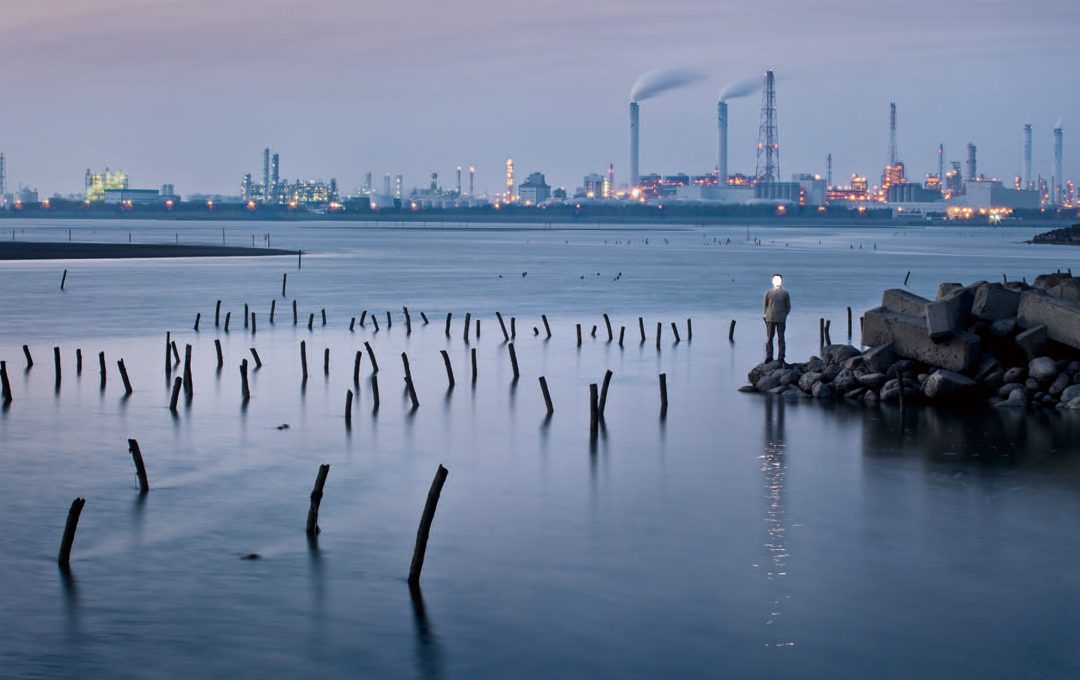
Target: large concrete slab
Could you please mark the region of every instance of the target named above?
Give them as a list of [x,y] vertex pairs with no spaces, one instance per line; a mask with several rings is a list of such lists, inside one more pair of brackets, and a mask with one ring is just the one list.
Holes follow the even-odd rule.
[[1047,334],[1050,339],[1073,348],[1080,349],[1080,304],[1050,296],[1034,289],[1021,294],[1017,317],[1017,324],[1026,329],[1032,329],[1040,325],[1045,325]]
[[902,289],[889,289],[884,291],[881,308],[893,313],[920,317],[924,315],[926,306],[931,301],[927,299]]
[[876,308],[864,314],[863,331],[863,344],[874,347],[891,343],[896,354],[901,357],[920,361],[933,366],[959,372],[969,371],[975,364],[982,349],[979,337],[965,331],[959,331],[953,337],[937,342],[930,340],[925,321],[922,317],[895,313],[883,308]]
[[973,315],[980,319],[989,320],[995,320],[1009,318],[1016,316],[1020,298],[1020,294],[1015,291],[1004,288],[1001,284],[994,283],[979,287],[975,293],[971,311]]

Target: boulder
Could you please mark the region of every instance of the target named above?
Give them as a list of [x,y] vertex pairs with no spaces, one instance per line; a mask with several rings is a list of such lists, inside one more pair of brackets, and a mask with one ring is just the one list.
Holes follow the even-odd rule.
[[1016,317],[1021,295],[996,283],[979,287],[975,294],[972,305],[971,312],[975,317],[986,320],[995,320]]
[[754,385],[757,390],[761,392],[767,392],[775,388],[780,386],[780,379],[781,375],[780,370],[776,370],[760,377]]
[[1033,378],[1029,377],[1025,382],[1023,386],[1024,392],[1030,395],[1037,393],[1041,387],[1041,383]]
[[943,369],[939,369],[929,376],[923,388],[923,394],[930,399],[940,401],[947,401],[965,397],[974,391],[977,385],[976,381],[968,377],[955,372]]
[[814,383],[812,390],[813,397],[821,399],[829,399],[834,398],[835,394],[832,387],[828,384],[822,382]]
[[832,380],[831,385],[836,392],[847,392],[859,385],[859,382],[852,369],[843,369]]
[[868,404],[875,404],[880,401],[879,393],[873,390],[868,390],[864,395],[864,401]]
[[896,361],[895,351],[892,344],[888,343],[869,350],[863,355],[864,365],[867,369],[877,373],[885,373],[892,365]]
[[981,342],[978,337],[964,331],[959,331],[951,338],[935,343],[929,338],[924,319],[888,311],[883,308],[876,308],[865,313],[863,327],[863,343],[871,347],[892,343],[897,356],[918,360],[930,365],[959,372],[970,370],[980,354]]
[[937,290],[936,300],[941,300],[950,293],[956,290],[963,290],[964,286],[960,283],[952,282],[947,283],[940,283]]
[[822,377],[821,372],[807,372],[802,375],[799,380],[798,385],[801,390],[807,393],[811,393],[814,385],[820,381]]
[[755,385],[765,375],[778,369],[783,368],[783,362],[777,361],[773,361],[771,362],[764,362],[752,368],[748,375],[748,382]]
[[1029,377],[1037,381],[1041,384],[1045,384],[1051,381],[1056,377],[1057,371],[1056,363],[1050,357],[1039,357],[1029,361],[1028,370]]
[[737,391],[743,393],[752,393],[757,392],[757,388],[752,385],[744,385],[739,387]]
[[1067,273],[1058,272],[1054,273],[1037,275],[1033,283],[1033,287],[1038,289],[1047,290],[1062,284],[1073,277]]
[[[883,386],[887,379],[885,373],[870,373],[859,377],[859,383],[863,386],[873,390],[879,390]],[[1080,391],[1078,391],[1078,396],[1080,396]]]
[[1080,398],[1080,384],[1074,384],[1065,388],[1060,395],[1060,400],[1063,402],[1070,402],[1075,399]]
[[919,317],[924,317],[926,305],[931,301],[902,289],[887,289],[883,294],[881,308],[893,313]]
[[1080,397],[1070,400],[1067,405],[1067,408],[1071,410],[1080,410]]
[[822,351],[822,359],[828,364],[840,364],[853,357],[861,355],[861,352],[856,348],[850,345],[835,344],[825,346]]
[[1049,395],[1056,397],[1060,396],[1069,385],[1071,379],[1067,373],[1060,373],[1051,384],[1047,391],[1048,391]]
[[844,397],[846,399],[861,399],[866,391],[866,388],[861,387],[857,387],[845,392]]
[[1038,325],[1022,332],[1015,337],[1014,341],[1017,346],[1022,350],[1029,360],[1040,355],[1046,345],[1048,338],[1047,327],[1044,325]]
[[1080,304],[1052,297],[1036,290],[1032,290],[1021,294],[1017,317],[1018,324],[1025,329],[1031,329],[1040,325],[1046,325],[1048,339],[1076,349],[1080,349]]
[[996,320],[991,324],[990,330],[992,335],[999,338],[1009,338],[1016,334],[1018,327],[1015,318],[1008,318]]
[[1007,382],[997,392],[998,396],[1003,399],[1007,399],[1012,392],[1016,390],[1023,391],[1023,384],[1016,382]]
[[1005,371],[1003,378],[1005,383],[1022,383],[1027,377],[1027,367],[1013,367]]

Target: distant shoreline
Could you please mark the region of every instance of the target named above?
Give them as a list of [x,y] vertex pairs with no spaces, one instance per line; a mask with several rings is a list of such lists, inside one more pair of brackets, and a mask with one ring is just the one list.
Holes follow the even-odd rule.
[[296,255],[296,251],[265,248],[205,245],[96,243],[0,241],[0,261],[74,259],[179,258],[204,257],[251,257]]

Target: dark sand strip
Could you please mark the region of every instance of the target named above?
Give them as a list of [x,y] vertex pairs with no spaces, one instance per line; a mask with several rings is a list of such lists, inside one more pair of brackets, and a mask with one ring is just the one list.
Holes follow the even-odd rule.
[[0,260],[94,259],[158,258],[221,257],[254,256],[275,256],[296,255],[296,251],[262,248],[204,245],[155,244],[69,243],[6,241],[0,241]]

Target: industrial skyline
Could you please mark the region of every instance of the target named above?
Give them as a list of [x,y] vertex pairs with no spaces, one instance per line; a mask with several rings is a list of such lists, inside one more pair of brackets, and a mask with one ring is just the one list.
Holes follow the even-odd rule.
[[[457,164],[473,164],[487,193],[498,190],[504,158],[512,155],[522,169],[544,169],[553,184],[572,185],[586,168],[615,164],[617,176],[626,178],[626,90],[638,75],[655,66],[690,65],[709,79],[642,105],[642,171],[701,173],[716,165],[716,93],[724,83],[770,70],[776,72],[783,171],[823,172],[825,155],[832,153],[835,178],[877,172],[883,160],[878,107],[895,100],[903,112],[902,145],[909,172],[917,176],[936,169],[939,142],[952,157],[970,141],[978,146],[982,166],[1003,177],[1023,173],[1016,129],[1029,121],[1034,127],[1033,165],[1037,173],[1051,175],[1053,123],[1080,110],[1080,94],[1055,75],[1075,60],[1074,26],[1080,25],[1080,5],[1064,0],[937,3],[913,0],[899,13],[895,7],[838,0],[818,4],[788,0],[732,5],[693,0],[678,0],[659,10],[648,2],[603,0],[587,5],[554,0],[539,13],[512,11],[487,0],[460,6],[423,0],[410,7],[362,7],[339,0],[276,0],[274,13],[249,0],[212,4],[198,0],[165,3],[107,0],[91,5],[61,1],[9,7],[0,34],[8,97],[0,111],[0,149],[7,155],[9,188],[21,183],[65,194],[79,191],[80,174],[70,168],[119,166],[148,186],[171,182],[189,192],[235,192],[237,170],[248,167],[251,151],[272,143],[296,170],[336,177],[344,188],[357,186],[369,168],[420,179],[435,169],[449,177]],[[750,99],[730,102],[730,168],[749,173],[754,166],[758,108]],[[1063,174],[1075,172],[1066,134]],[[763,31],[770,33],[768,58],[759,57]]]

